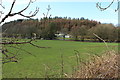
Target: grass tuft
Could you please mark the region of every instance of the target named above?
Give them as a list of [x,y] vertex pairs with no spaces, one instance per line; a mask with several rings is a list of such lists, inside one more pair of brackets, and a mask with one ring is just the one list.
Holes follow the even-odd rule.
[[75,73],[73,76],[75,78],[118,78],[120,73],[120,66],[118,62],[119,62],[120,54],[119,55],[116,51],[112,50],[110,51],[108,51],[103,54],[104,55],[98,56],[96,55],[92,56],[91,60],[87,62],[81,62],[82,65],[81,65],[79,70],[76,72]]

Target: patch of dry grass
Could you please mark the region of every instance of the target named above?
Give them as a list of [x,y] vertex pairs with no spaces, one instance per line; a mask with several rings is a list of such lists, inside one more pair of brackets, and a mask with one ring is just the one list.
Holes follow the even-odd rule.
[[75,71],[75,74],[70,77],[75,78],[116,78],[120,77],[119,75],[120,73],[120,63],[119,65],[120,61],[119,63],[120,54],[119,54],[113,50],[109,51],[108,51],[104,53],[104,54],[100,56],[94,55],[89,62],[81,62],[82,66],[80,66],[80,71],[79,69],[76,73]]

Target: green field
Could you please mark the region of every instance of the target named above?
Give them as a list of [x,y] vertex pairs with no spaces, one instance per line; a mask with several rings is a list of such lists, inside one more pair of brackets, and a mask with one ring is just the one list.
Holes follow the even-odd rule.
[[[20,45],[20,47],[32,53],[32,55],[28,54],[23,51],[19,50],[15,50],[9,47],[10,51],[15,51],[13,52],[18,53],[18,57],[19,59],[18,63],[13,62],[11,63],[7,63],[3,65],[3,78],[26,78],[24,77],[33,78],[41,78],[46,76],[46,74],[52,77],[53,74],[55,78],[56,77],[60,77],[59,75],[61,72],[61,61],[62,63],[61,55],[63,55],[64,69],[63,67],[64,73],[71,74],[73,70],[73,67],[77,66],[76,62],[76,58],[75,56],[76,50],[78,51],[81,59],[86,60],[90,58],[89,54],[96,54],[100,55],[101,54],[105,51],[107,50],[107,49],[104,43],[82,42],[69,41],[51,40],[38,40],[37,42],[33,42],[36,44],[43,47],[51,47],[49,48],[40,48],[34,47],[29,44]],[[118,46],[118,44],[116,43],[108,43],[109,49],[112,49],[117,50]]]

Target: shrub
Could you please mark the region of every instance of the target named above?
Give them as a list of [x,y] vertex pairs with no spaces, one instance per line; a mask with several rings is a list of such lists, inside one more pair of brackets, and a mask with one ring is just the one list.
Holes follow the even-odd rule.
[[92,56],[91,60],[88,62],[83,63],[85,62],[81,62],[82,65],[80,66],[80,70],[79,70],[72,76],[75,78],[118,78],[120,73],[120,66],[118,62],[119,61],[118,59],[120,58],[120,54],[119,54],[113,50],[112,51],[108,51],[103,54],[104,55],[98,56],[96,55]]

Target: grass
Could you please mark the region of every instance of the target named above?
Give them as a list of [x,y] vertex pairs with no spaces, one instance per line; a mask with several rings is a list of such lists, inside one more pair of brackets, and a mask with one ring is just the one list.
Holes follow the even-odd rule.
[[[74,68],[74,72],[77,68],[75,67],[77,66],[75,53],[79,52],[80,56],[80,59],[81,57],[83,61],[85,60],[89,60],[90,56],[87,55],[91,54],[95,54],[100,55],[105,51],[106,51],[106,46],[102,43],[84,42],[67,41],[53,40],[38,40],[37,42],[33,42],[36,44],[40,46],[49,47],[51,48],[37,48],[32,46],[28,44],[20,45],[21,47],[22,48],[32,53],[32,55],[26,53],[20,50],[16,50],[12,48],[10,48],[8,49],[12,52],[18,53],[19,62],[17,63],[8,63],[3,65],[3,78],[26,78],[24,77],[33,78],[39,78],[46,77],[48,75],[52,77],[61,77],[59,73],[61,73],[61,68],[62,70],[61,64],[62,60],[61,58],[61,54],[63,55],[63,59],[64,65],[63,69],[64,73],[68,74],[68,75],[73,73],[73,66]],[[108,43],[109,48],[115,50],[117,50],[118,46],[117,48],[118,44],[116,43]],[[52,76],[53,75],[55,76]]]
[[98,56],[94,55],[94,56],[90,58],[92,59],[88,62],[80,63],[84,65],[80,66],[80,67],[72,77],[77,78],[102,78],[107,79],[118,78],[120,73],[120,68],[119,61],[118,61],[120,57],[120,54],[117,54],[119,53],[113,50],[109,51],[108,51],[101,55],[102,56]]

